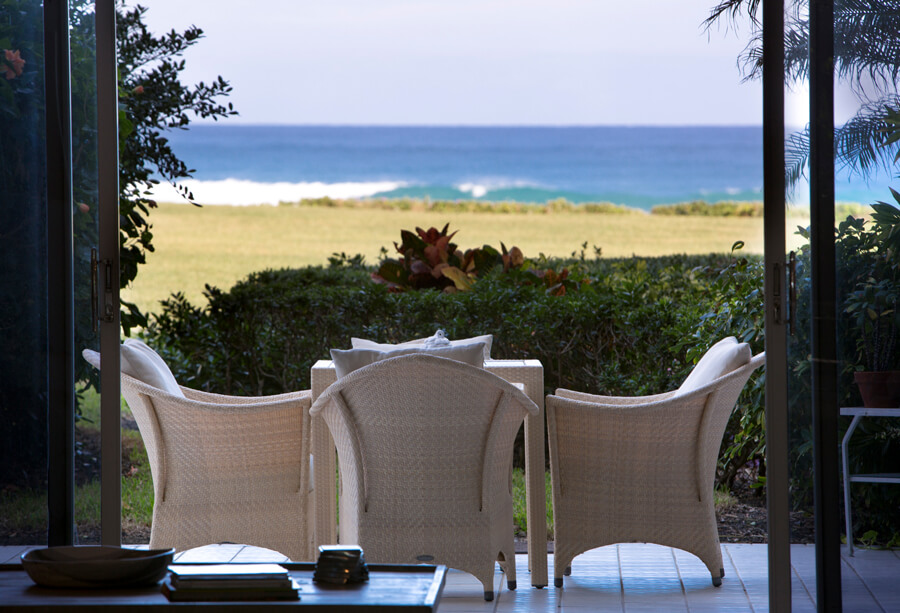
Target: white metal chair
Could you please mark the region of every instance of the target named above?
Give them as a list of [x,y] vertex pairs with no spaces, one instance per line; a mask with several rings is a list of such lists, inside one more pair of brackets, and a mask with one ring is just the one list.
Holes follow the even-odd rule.
[[[713,497],[715,471],[722,437],[738,396],[753,371],[764,363],[764,353],[751,358],[749,346],[727,339],[719,344],[729,346],[706,354],[681,389],[647,397],[607,397],[559,389],[546,400],[555,533],[554,584],[561,588],[576,555],[594,548],[617,543],[646,542],[683,549],[698,556],[709,569],[714,586],[719,586],[724,575]],[[724,350],[729,356],[712,355]]]
[[509,589],[515,589],[516,579],[511,483],[512,449],[517,432],[527,414],[537,414],[538,408],[519,388],[477,367],[424,353],[386,359],[354,371],[334,383],[312,404],[311,415],[321,414],[332,433],[338,452],[342,490],[340,501],[340,541],[361,545],[368,561],[382,563],[436,563],[470,572],[483,583],[486,600],[493,600],[494,561],[506,571]]
[[[128,374],[130,355],[132,363],[139,358],[134,340],[123,346],[121,389],[137,423],[148,454],[154,489],[154,499],[150,548],[171,547],[183,550],[214,543],[233,542],[274,549],[295,560],[313,560],[314,497],[310,484],[309,408],[312,400],[308,390],[263,397],[236,397],[207,393],[176,385],[167,367],[162,363],[172,382],[152,385]],[[82,354],[93,365],[100,369],[99,354],[87,349]],[[147,368],[163,361],[154,351],[142,365]],[[145,345],[138,349],[153,352]]]

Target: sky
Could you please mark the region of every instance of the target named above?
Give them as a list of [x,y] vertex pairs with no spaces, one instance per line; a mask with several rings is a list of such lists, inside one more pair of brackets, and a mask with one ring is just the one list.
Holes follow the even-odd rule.
[[156,34],[197,24],[207,36],[186,54],[185,82],[209,81],[221,74],[234,88],[229,98],[241,115],[228,124],[377,125],[762,125],[760,82],[743,82],[736,60],[750,36],[749,27],[702,29],[713,0],[390,0],[127,0],[149,8],[144,20]]

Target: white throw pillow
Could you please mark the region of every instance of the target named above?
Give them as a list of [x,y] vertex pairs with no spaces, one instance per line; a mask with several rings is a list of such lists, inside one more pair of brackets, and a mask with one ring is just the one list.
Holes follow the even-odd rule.
[[484,342],[473,343],[431,348],[420,346],[393,347],[391,351],[381,351],[377,349],[359,348],[346,350],[332,349],[330,352],[335,368],[338,379],[360,368],[385,359],[419,353],[451,359],[482,368],[484,364]]
[[[355,338],[351,338],[351,347],[355,349],[371,349],[381,351],[389,351],[412,346],[424,346],[429,339],[434,339],[434,336],[424,338],[416,339],[395,345],[394,344],[380,343],[365,339]],[[451,346],[466,345],[473,343],[484,343],[484,360],[491,360],[492,335],[484,335],[469,338],[449,341]]]
[[752,357],[752,352],[748,343],[738,343],[735,337],[726,337],[712,346],[703,356],[677,391],[675,395],[682,395],[701,387],[728,373],[733,371],[749,362]]
[[151,386],[175,396],[185,397],[174,376],[162,358],[152,349],[144,343],[136,339],[126,339],[120,349],[121,368],[122,372]]

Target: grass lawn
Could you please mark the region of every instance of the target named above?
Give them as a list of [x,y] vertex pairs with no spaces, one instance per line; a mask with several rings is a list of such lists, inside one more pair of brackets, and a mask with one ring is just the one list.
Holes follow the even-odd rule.
[[201,305],[204,283],[227,289],[251,272],[265,269],[325,264],[332,253],[363,254],[368,264],[376,264],[382,247],[393,249],[393,241],[399,241],[401,229],[440,227],[449,222],[451,231],[459,231],[453,240],[462,250],[489,244],[499,249],[500,243],[519,246],[528,258],[543,254],[565,258],[588,243],[588,255],[593,255],[593,246],[601,247],[603,257],[651,256],[682,253],[729,252],[734,241],[745,241],[745,253],[763,253],[763,218],[753,217],[670,216],[643,214],[592,214],[572,212],[524,213],[443,212],[311,206],[193,207],[188,204],[162,204],[151,213],[155,251],[149,254],[133,286],[126,289],[122,297],[151,312],[158,309],[158,301],[180,290],[195,304]]

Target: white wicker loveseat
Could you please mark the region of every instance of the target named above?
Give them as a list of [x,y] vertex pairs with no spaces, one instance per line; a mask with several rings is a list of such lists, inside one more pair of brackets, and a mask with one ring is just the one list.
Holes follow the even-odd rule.
[[340,538],[343,543],[357,543],[364,549],[367,561],[379,563],[437,563],[469,572],[482,582],[486,600],[492,600],[495,560],[505,570],[510,590],[516,587],[516,575],[510,474],[514,439],[526,415],[538,413],[538,408],[520,389],[485,370],[445,358],[420,353],[385,359],[350,373],[334,382],[312,405],[311,416],[321,415],[332,433],[338,452],[342,490],[340,500]]
[[[121,389],[139,428],[148,455],[154,487],[150,548],[171,547],[182,550],[219,542],[242,543],[276,550],[295,560],[314,560],[311,529],[314,518],[314,498],[310,483],[309,408],[312,400],[308,390],[263,397],[237,397],[207,393],[179,386],[161,358],[143,343],[129,339],[122,347]],[[82,354],[93,365],[100,369],[99,354],[87,349]]]
[[646,397],[608,397],[559,389],[546,400],[555,533],[554,584],[562,588],[564,574],[569,574],[574,556],[597,547],[624,542],[645,542],[683,549],[698,556],[708,568],[714,585],[720,586],[724,573],[713,499],[715,470],[722,437],[739,394],[753,371],[764,363],[764,353],[751,357],[750,347],[729,336],[708,351],[679,390]]

